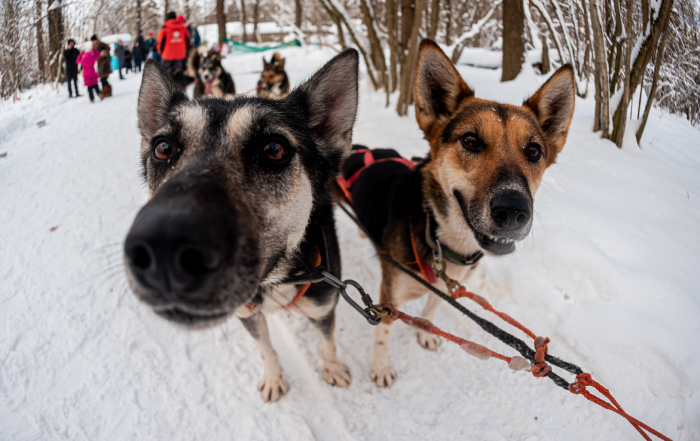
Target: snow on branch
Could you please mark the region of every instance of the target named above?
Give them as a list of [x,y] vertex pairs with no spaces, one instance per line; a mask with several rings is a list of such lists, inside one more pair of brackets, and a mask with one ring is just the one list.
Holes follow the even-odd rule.
[[484,27],[496,10],[501,4],[503,0],[496,0],[489,11],[485,14],[483,18],[473,24],[469,30],[461,35],[450,45],[445,48],[446,55],[451,59],[454,53],[454,51],[468,40],[478,35]]

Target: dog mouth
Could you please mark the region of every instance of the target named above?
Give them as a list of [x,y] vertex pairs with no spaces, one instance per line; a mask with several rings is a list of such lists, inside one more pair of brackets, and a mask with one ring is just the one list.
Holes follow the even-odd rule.
[[154,308],[154,312],[158,315],[168,320],[187,327],[198,328],[213,326],[222,322],[229,316],[228,312],[197,311],[189,308],[186,309],[180,306],[173,306],[164,308]]
[[505,237],[489,235],[478,230],[471,222],[468,215],[468,210],[463,197],[460,192],[455,191],[455,195],[462,211],[463,217],[471,230],[472,230],[480,248],[489,253],[498,256],[506,255],[515,251],[515,242],[517,241]]

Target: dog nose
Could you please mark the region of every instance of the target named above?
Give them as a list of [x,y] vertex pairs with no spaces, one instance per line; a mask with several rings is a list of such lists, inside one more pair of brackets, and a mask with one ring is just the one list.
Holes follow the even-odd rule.
[[527,198],[519,192],[513,190],[509,190],[495,196],[491,201],[491,216],[496,226],[504,232],[516,232],[521,230],[529,223],[531,216],[530,204]]
[[204,288],[221,267],[224,255],[223,242],[215,228],[211,227],[204,215],[192,209],[158,205],[153,205],[145,208],[137,217],[125,241],[124,250],[128,265],[139,283],[158,292],[169,300],[178,300],[189,301],[204,300],[209,290]]

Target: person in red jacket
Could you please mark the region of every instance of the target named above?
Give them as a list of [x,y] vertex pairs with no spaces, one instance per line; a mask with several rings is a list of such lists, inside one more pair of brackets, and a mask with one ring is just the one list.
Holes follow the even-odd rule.
[[163,65],[174,77],[184,71],[187,54],[187,50],[190,44],[190,36],[187,27],[183,26],[184,16],[179,22],[175,12],[171,11],[167,13],[167,20],[158,34],[157,38],[156,47],[158,52],[161,56]]

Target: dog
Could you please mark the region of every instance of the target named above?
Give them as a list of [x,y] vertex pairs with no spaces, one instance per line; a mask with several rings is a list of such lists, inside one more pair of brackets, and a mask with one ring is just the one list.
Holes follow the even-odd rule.
[[278,52],[274,52],[269,63],[263,58],[263,71],[257,87],[257,95],[262,98],[279,99],[286,97],[289,92],[290,88],[288,77],[285,70],[285,60]]
[[[531,228],[534,198],[546,168],[553,164],[564,146],[573,113],[575,95],[573,70],[570,65],[563,66],[530,98],[519,106],[498,103],[477,98],[439,46],[428,39],[420,43],[414,86],[415,111],[418,124],[430,146],[429,156],[421,161],[409,161],[390,149],[372,150],[357,145],[353,155],[344,163],[341,193],[352,205],[359,220],[379,248],[444,291],[447,284],[434,276],[444,262],[448,277],[463,282],[468,278],[483,254],[501,256],[513,253],[516,243],[527,236]],[[425,287],[382,259],[381,303],[390,302],[398,308],[427,294]],[[390,365],[389,354],[392,321],[386,316],[375,330],[374,356],[370,373],[371,378],[379,387],[391,387],[396,376]],[[431,292],[420,317],[433,321],[440,305],[441,299]],[[437,335],[418,333],[418,341],[423,348],[436,350],[441,341]],[[429,262],[440,254],[444,261],[433,270]]]
[[215,51],[206,51],[202,52],[194,50],[188,59],[188,70],[190,74],[194,74],[196,82],[193,94],[194,98],[211,97],[230,99],[235,98],[235,84],[230,74],[221,66],[221,55]]
[[342,161],[350,153],[352,133],[358,102],[358,53],[350,48],[332,59],[310,79],[281,100],[267,100],[256,97],[239,97],[232,101],[214,98],[191,101],[155,60],[146,62],[138,102],[142,173],[150,198],[138,213],[124,241],[124,257],[127,276],[132,292],[159,316],[188,329],[207,328],[222,323],[234,314],[240,319],[260,350],[265,370],[258,387],[265,402],[277,401],[288,390],[277,355],[271,344],[265,315],[284,307],[308,317],[319,335],[325,382],[347,388],[351,382],[350,371],[338,360],[334,339],[335,308],[340,292],[326,283],[280,285],[286,278],[306,275],[320,265],[340,277],[340,263],[330,188],[339,175]]

